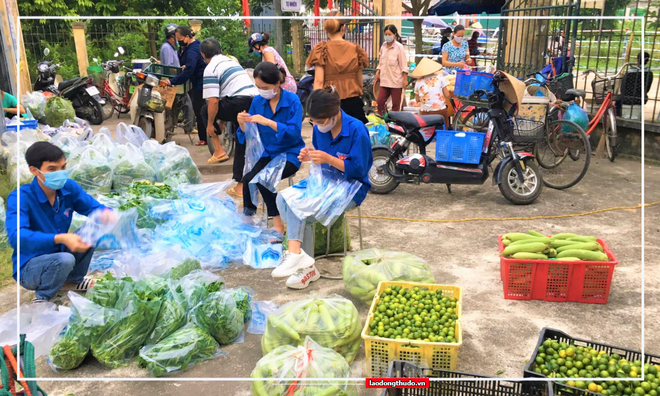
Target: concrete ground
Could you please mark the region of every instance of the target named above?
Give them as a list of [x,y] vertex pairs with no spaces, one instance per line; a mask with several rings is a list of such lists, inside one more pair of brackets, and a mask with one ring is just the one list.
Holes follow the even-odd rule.
[[[576,337],[637,350],[641,349],[642,316],[641,209],[616,210],[580,217],[510,221],[422,222],[372,218],[379,217],[438,220],[546,216],[577,214],[613,207],[638,205],[641,200],[641,162],[618,159],[615,164],[605,160],[594,160],[587,175],[577,186],[565,191],[546,189],[532,206],[516,206],[509,204],[489,181],[482,186],[453,186],[451,196],[443,185],[403,185],[388,195],[369,195],[362,206],[364,247],[406,251],[424,258],[430,265],[438,283],[463,287],[463,344],[460,350],[457,370],[490,376],[521,377],[526,360],[530,358],[542,327],[556,328]],[[504,233],[531,229],[549,234],[568,232],[597,236],[605,240],[618,259],[607,305],[505,300],[500,279],[497,236]],[[136,367],[135,360],[126,368],[108,370],[90,357],[79,369],[69,372],[53,373],[42,358],[38,362],[38,377],[60,378],[60,381],[40,381],[40,385],[51,395],[130,395],[155,394],[163,396],[186,394],[250,395],[249,382],[183,382],[177,378],[247,378],[261,356],[260,336],[247,333],[245,342],[223,348],[229,356],[205,362],[170,377],[167,382],[73,382],[65,378],[148,378],[151,374]],[[645,225],[646,268],[645,275],[645,352],[660,355],[660,269],[660,205],[646,208]],[[302,298],[310,293],[339,294],[354,301],[364,322],[369,307],[349,295],[341,281],[321,279],[303,291],[288,290],[282,281],[274,281],[268,272],[241,267],[221,271],[229,287],[248,286],[257,291],[256,299],[274,301],[279,304]],[[189,148],[208,182],[230,179],[231,164],[208,166],[205,162],[209,155],[206,147],[192,147],[186,136],[178,135],[176,141]],[[660,167],[648,164],[645,168],[646,202],[660,201]],[[16,306],[16,289],[14,284],[0,291],[0,313]],[[323,274],[341,275],[341,260],[321,260],[317,265]],[[358,378],[366,376],[364,345],[352,367],[352,376]],[[354,249],[358,248],[357,219],[350,218]],[[21,302],[29,302],[29,292],[22,291]],[[306,126],[303,132],[309,144],[311,128]],[[360,385],[360,395],[374,395],[378,392],[368,392]],[[306,167],[295,178],[305,177]]]

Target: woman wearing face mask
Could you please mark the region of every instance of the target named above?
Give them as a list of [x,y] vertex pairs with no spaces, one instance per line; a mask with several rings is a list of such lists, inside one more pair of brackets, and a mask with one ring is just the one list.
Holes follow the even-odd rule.
[[454,32],[452,40],[445,44],[442,49],[442,64],[448,72],[466,68],[467,64],[470,60],[468,46],[468,44],[464,37],[465,31],[464,27],[462,25],[458,25],[454,28]]
[[377,100],[379,114],[382,115],[386,110],[386,103],[389,97],[392,96],[392,111],[400,111],[402,93],[408,83],[408,70],[406,50],[402,44],[397,28],[393,25],[389,25],[385,27],[384,39],[385,43],[381,46],[379,63],[375,77],[376,82],[380,82],[380,87]]
[[285,82],[281,87],[289,92],[296,93],[297,87],[295,80],[289,71],[285,61],[275,49],[267,45],[270,37],[269,33],[266,32],[262,33],[253,33],[249,40],[250,53],[256,52],[262,55],[262,61],[269,62],[275,64],[280,68],[284,70],[286,74]]
[[[314,124],[313,137],[313,148],[303,148],[298,158],[301,161],[308,161],[339,171],[348,181],[357,180],[363,184],[355,196],[349,208],[361,205],[371,186],[368,176],[373,160],[369,135],[364,123],[342,111],[340,97],[332,86],[322,89],[313,91],[308,98],[308,114]],[[286,283],[287,287],[298,289],[306,288],[311,282],[319,279],[320,275],[314,265],[315,261],[311,256],[302,250],[302,242],[306,221],[300,219],[292,212],[284,199],[278,195],[277,205],[287,224],[289,250],[280,265],[271,273],[274,278],[289,277]]]
[[[254,71],[255,84],[259,91],[260,95],[254,98],[248,112],[239,113],[237,118],[240,126],[239,134],[244,132],[249,122],[257,125],[260,137],[265,150],[264,156],[259,160],[251,171],[243,176],[243,185],[249,185],[250,181],[274,159],[281,154],[286,154],[287,160],[282,176],[282,180],[291,176],[297,172],[300,166],[298,155],[304,146],[304,142],[301,135],[303,108],[297,95],[283,89],[285,78],[285,72],[274,64],[267,62],[261,62]],[[284,224],[279,214],[276,203],[276,194],[261,185],[257,184],[266,205],[269,217],[273,217],[274,227],[279,233],[284,233]],[[244,215],[251,216],[255,214],[257,207],[252,201],[250,192],[245,191],[243,195]]]
[[370,64],[367,53],[358,45],[343,39],[346,23],[341,17],[341,13],[337,11],[332,11],[326,16],[338,17],[324,20],[324,29],[330,40],[318,43],[313,49],[306,62],[307,68],[315,67],[314,89],[320,89],[327,87],[334,86],[341,100],[341,109],[349,115],[361,121],[366,124],[368,121],[364,113],[364,105],[362,100],[363,90],[363,79],[362,70]]

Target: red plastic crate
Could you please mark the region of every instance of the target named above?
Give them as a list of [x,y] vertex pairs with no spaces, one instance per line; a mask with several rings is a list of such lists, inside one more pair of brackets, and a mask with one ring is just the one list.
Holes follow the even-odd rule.
[[[614,269],[618,261],[604,241],[598,238],[597,242],[601,244],[610,261],[606,262],[546,260],[532,260],[500,258],[500,272],[503,285],[505,299],[528,300],[538,300],[560,302],[570,302],[607,304]],[[500,253],[505,249],[500,235],[498,241]]]

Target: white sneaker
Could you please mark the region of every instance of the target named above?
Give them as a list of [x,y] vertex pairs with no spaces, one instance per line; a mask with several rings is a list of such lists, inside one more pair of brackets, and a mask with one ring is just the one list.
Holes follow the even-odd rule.
[[283,278],[288,277],[292,275],[300,269],[304,269],[313,266],[315,262],[315,260],[302,250],[301,254],[295,254],[288,252],[285,254],[282,263],[272,271],[272,278]]
[[303,289],[309,286],[310,283],[319,279],[320,279],[320,274],[316,267],[313,264],[311,267],[307,268],[300,269],[295,273],[288,278],[286,282],[286,286],[293,289]]

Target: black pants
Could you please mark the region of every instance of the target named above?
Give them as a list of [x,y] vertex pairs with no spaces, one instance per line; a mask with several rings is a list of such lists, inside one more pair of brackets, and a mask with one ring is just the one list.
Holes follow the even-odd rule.
[[[256,213],[256,205],[252,202],[248,186],[250,181],[273,160],[269,157],[263,157],[257,162],[252,170],[247,174],[243,178],[244,187],[243,192],[244,213],[247,215],[252,215]],[[257,183],[257,186],[261,194],[266,205],[268,216],[271,217],[279,216],[279,212],[277,208],[276,201],[277,193],[272,192],[262,185]],[[282,176],[282,180],[286,179],[296,174],[298,167],[294,164],[288,161],[287,160]]]
[[[214,124],[216,135],[221,136],[221,130],[218,121],[228,121],[233,123],[233,131],[235,137],[235,132],[238,128],[237,115],[244,111],[248,111],[251,105],[253,98],[248,96],[238,96],[234,97],[225,97],[220,100],[218,106],[218,110]],[[243,171],[245,160],[245,145],[240,143],[236,139],[235,146],[235,152],[233,166],[233,179],[241,184],[243,177]],[[208,106],[204,105],[202,109],[202,115],[204,127],[204,136],[206,136],[206,127],[208,124]]]
[[190,97],[197,124],[198,136],[200,141],[207,141],[206,130],[206,123],[202,113],[202,109],[205,104],[201,91],[198,92],[194,90],[187,92]]
[[365,124],[369,122],[365,115],[364,110],[364,105],[362,99],[359,97],[353,97],[341,100],[341,109],[347,114],[361,121]]

